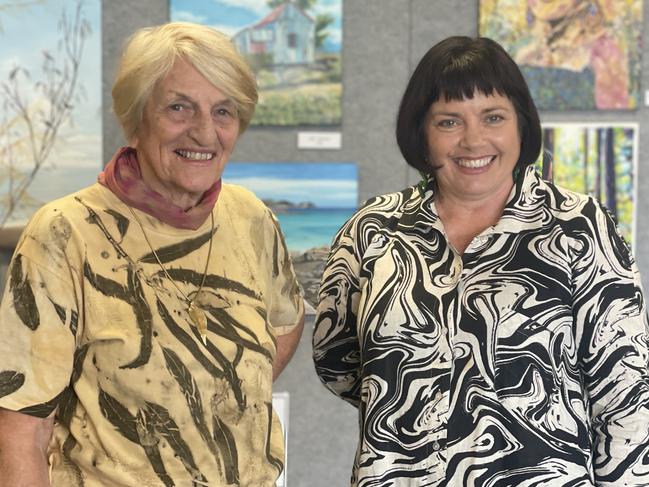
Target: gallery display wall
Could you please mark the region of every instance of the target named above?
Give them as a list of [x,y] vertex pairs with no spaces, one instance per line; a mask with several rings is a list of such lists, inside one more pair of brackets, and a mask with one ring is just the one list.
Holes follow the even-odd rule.
[[[394,125],[398,104],[408,79],[420,57],[435,43],[450,35],[478,35],[481,0],[343,0],[342,5],[342,105],[340,125],[282,126],[252,126],[240,140],[231,160],[259,164],[316,164],[326,173],[336,167],[354,165],[357,178],[358,204],[373,195],[400,189],[418,181],[418,174],[403,162],[395,142]],[[311,328],[314,320],[311,314],[295,357],[275,385],[275,391],[288,391],[290,399],[287,486],[327,487],[348,485],[358,433],[355,410],[325,390],[315,375],[310,355]],[[633,231],[635,252],[646,289],[649,289],[649,177],[647,154],[649,150],[649,110],[645,105],[644,89],[649,88],[649,69],[646,60],[639,74],[640,94],[636,109],[579,110],[573,109],[541,111],[544,124],[580,123],[625,125],[628,130],[620,135],[629,139],[637,161],[637,171],[627,192],[636,189],[634,200],[637,221]],[[142,0],[138,2],[112,0],[101,2],[100,30],[101,62],[102,141],[101,158],[105,163],[125,141],[111,111],[110,91],[120,50],[124,39],[139,27],[158,24],[170,20],[170,0]],[[298,149],[298,134],[313,131],[341,134],[340,149]],[[0,272],[11,254],[11,246],[5,246],[1,253]],[[646,30],[649,25],[649,12],[645,9],[642,22]],[[560,142],[561,129],[547,129]],[[647,46],[643,42],[640,52],[649,61]],[[244,4],[265,3],[248,0]]]

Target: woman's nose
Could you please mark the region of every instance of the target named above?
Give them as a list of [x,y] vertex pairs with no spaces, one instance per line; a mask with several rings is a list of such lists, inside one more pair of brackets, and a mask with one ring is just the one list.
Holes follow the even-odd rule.
[[464,129],[463,135],[461,141],[462,145],[468,148],[476,147],[483,143],[484,139],[483,127],[479,124],[473,123],[466,123]]
[[210,114],[197,114],[191,127],[190,126],[189,134],[200,146],[208,146],[213,144],[217,138],[216,126]]

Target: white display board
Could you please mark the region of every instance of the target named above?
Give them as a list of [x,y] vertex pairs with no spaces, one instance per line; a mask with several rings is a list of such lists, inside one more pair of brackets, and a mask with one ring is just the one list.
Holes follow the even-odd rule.
[[289,417],[289,392],[275,392],[272,396],[272,403],[281,423],[283,431],[285,448],[284,469],[277,481],[276,486],[279,487],[287,487],[288,452],[288,439]]

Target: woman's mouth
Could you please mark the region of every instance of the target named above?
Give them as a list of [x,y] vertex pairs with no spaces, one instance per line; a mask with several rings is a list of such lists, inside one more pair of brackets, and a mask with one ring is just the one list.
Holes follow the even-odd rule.
[[460,158],[456,159],[457,164],[462,167],[476,169],[484,167],[491,163],[494,160],[495,156],[489,156],[484,158],[476,159],[468,159]]
[[180,156],[186,159],[196,161],[206,161],[212,159],[215,155],[215,153],[209,152],[200,152],[184,150],[176,150],[175,153]]

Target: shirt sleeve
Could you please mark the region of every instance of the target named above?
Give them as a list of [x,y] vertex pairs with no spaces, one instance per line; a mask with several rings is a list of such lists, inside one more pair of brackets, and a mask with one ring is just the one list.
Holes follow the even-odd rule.
[[313,356],[316,372],[325,386],[335,394],[357,407],[360,401],[360,364],[361,366],[359,340],[357,332],[357,314],[360,295],[360,253],[357,247],[358,239],[356,235],[358,227],[359,212],[342,227],[334,238],[330,253],[322,276],[313,336]]
[[[8,276],[0,308],[0,407],[40,417],[47,417],[57,407],[57,399],[69,385],[72,372],[75,349],[75,332],[78,316],[75,304],[73,286],[62,277],[67,275],[59,265],[64,259],[58,259],[54,254],[59,253],[54,242],[43,241],[38,233],[32,234],[28,231],[17,248],[8,270]],[[57,221],[52,221],[50,227],[56,229]]]
[[590,406],[595,478],[597,486],[649,486],[649,471],[644,460],[649,452],[649,341],[645,300],[637,266],[628,248],[607,211],[591,200],[584,212],[591,228],[580,232],[573,242],[573,272],[574,298],[573,311],[580,335],[578,354],[584,379],[585,390]]
[[304,301],[302,292],[296,276],[290,255],[286,246],[285,241],[277,220],[270,210],[267,210],[268,220],[268,230],[270,234],[268,250],[272,252],[269,257],[268,261],[271,268],[271,278],[269,286],[270,302],[268,319],[276,336],[290,333],[301,321],[304,311]]

